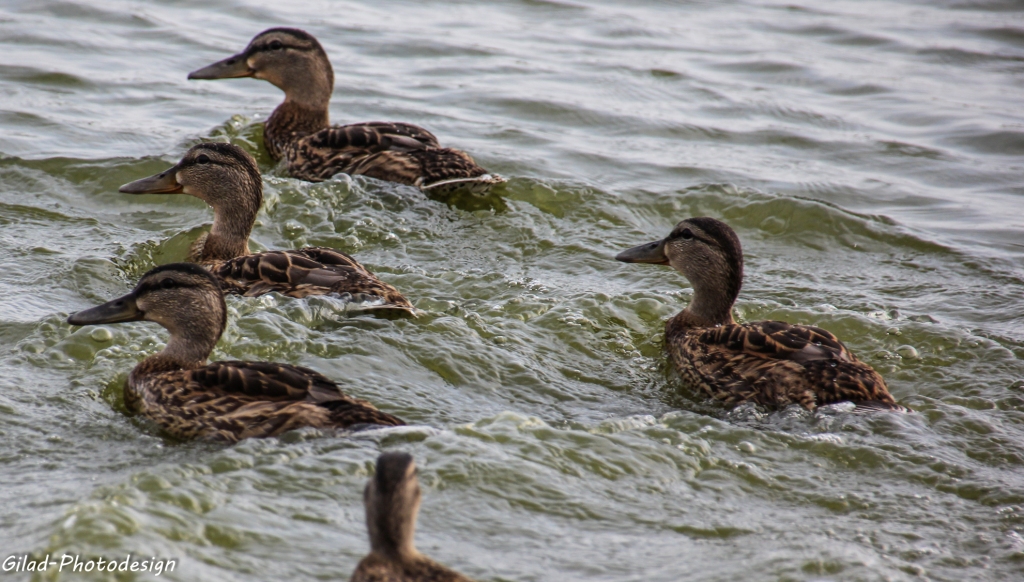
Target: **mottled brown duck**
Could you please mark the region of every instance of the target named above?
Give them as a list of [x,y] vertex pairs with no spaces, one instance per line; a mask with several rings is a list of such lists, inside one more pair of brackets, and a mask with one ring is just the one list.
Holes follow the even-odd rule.
[[164,350],[141,361],[130,373],[125,387],[124,400],[128,409],[149,419],[175,438],[183,439],[198,438],[228,442],[257,437],[272,437],[300,427],[349,428],[371,425],[396,426],[405,424],[402,420],[380,411],[367,401],[348,396],[331,380],[311,369],[286,364],[236,361],[206,362],[226,326],[226,305],[217,280],[202,267],[189,263],[175,263],[158,267],[146,273],[129,294],[96,307],[70,315],[67,322],[73,325],[109,324],[142,320],[156,322],[168,330],[170,336]]
[[774,408],[796,403],[811,411],[821,406],[842,402],[853,402],[859,411],[878,409],[904,411],[909,410],[895,402],[881,376],[867,364],[861,361],[831,333],[821,328],[773,321],[738,324],[733,320],[732,309],[741,288],[743,276],[743,256],[739,239],[728,225],[714,218],[700,217],[681,221],[665,239],[641,245],[620,253],[615,259],[625,262],[670,265],[691,282],[694,296],[687,308],[667,321],[665,342],[670,358],[685,381],[730,406],[751,402]]
[[177,165],[163,172],[122,186],[120,192],[135,194],[188,194],[205,201],[215,211],[211,231],[204,234],[192,245],[188,260],[202,265],[219,278],[224,292],[255,297],[272,291],[299,298],[313,295],[336,294],[358,303],[366,310],[393,310],[415,312],[411,303],[392,286],[383,282],[349,255],[328,248],[314,247],[292,250],[251,253],[247,242],[263,200],[261,175],[254,159],[246,151],[232,144],[218,143],[202,143],[191,148]]
[[418,552],[414,545],[415,524],[421,501],[421,495],[415,463],[410,454],[390,451],[379,456],[375,474],[369,481],[364,491],[364,501],[367,525],[371,544],[371,552],[361,560],[351,578],[351,582],[472,582],[472,580],[434,561]]
[[327,55],[317,39],[302,30],[287,28],[273,28],[256,35],[243,52],[190,73],[188,79],[215,79],[251,77],[268,81],[285,92],[285,98],[266,121],[263,142],[274,161],[283,160],[292,177],[314,182],[323,181],[338,173],[357,174],[415,186],[425,191],[449,190],[464,186],[480,194],[505,179],[480,167],[467,153],[451,148],[442,148],[433,133],[412,124],[392,122],[371,122],[334,126],[329,124],[329,102],[334,86],[334,73]]

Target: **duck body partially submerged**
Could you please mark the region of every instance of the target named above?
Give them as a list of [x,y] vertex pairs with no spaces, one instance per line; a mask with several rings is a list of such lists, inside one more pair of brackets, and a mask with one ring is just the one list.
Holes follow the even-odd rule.
[[853,402],[861,410],[909,410],[895,402],[880,374],[854,355],[835,335],[821,328],[776,321],[764,321],[739,324],[732,318],[732,308],[741,288],[743,275],[743,257],[739,239],[729,225],[712,218],[700,217],[681,221],[665,239],[641,245],[620,253],[615,259],[625,262],[671,265],[693,284],[694,294],[691,304],[665,324],[666,349],[676,369],[687,383],[729,406],[751,401],[774,409],[797,403],[809,410],[840,402]]
[[162,351],[143,360],[130,372],[123,398],[129,410],[150,420],[171,436],[180,439],[197,438],[235,443],[241,439],[277,436],[292,429],[306,427],[347,429],[367,425],[396,426],[405,424],[400,419],[380,411],[368,402],[345,394],[335,382],[311,369],[280,363],[233,361],[206,362],[226,326],[226,307],[219,283],[206,269],[192,263],[176,263],[155,268],[144,275],[131,293],[102,305],[71,315],[67,321],[73,325],[93,325],[145,320],[159,323],[170,332],[170,338]]
[[169,434],[181,440],[199,439],[230,442],[251,438],[273,437],[298,428],[344,429],[366,425],[396,426],[405,424],[395,417],[379,411],[367,401],[348,396],[331,380],[309,368],[277,363],[233,361],[220,361],[189,369],[163,369],[162,362],[143,361],[131,372],[125,390],[125,404],[130,411],[148,418]]
[[777,321],[765,321],[743,324],[726,324],[708,328],[687,326],[684,317],[667,321],[665,339],[666,349],[676,369],[687,382],[730,407],[750,401],[773,409],[796,403],[808,409],[851,400],[866,409],[874,407],[898,409],[881,376],[869,366],[861,361],[831,333],[818,327],[798,325]]
[[505,179],[480,167],[466,152],[442,147],[432,133],[416,125],[398,122],[369,122],[330,126],[328,109],[334,83],[333,69],[325,51],[315,37],[304,31],[290,28],[273,28],[256,35],[243,52],[188,74],[190,79],[215,79],[249,77],[267,80],[285,92],[285,99],[268,118],[264,130],[264,143],[272,159],[283,162],[293,177],[314,182],[323,181],[338,173],[367,176],[414,186],[427,191],[461,186],[482,192]]

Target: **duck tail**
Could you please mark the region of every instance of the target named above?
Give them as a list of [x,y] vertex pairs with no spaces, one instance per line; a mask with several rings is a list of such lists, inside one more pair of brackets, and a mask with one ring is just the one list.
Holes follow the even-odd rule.
[[406,424],[403,420],[378,410],[367,402],[356,399],[343,398],[341,399],[322,402],[316,404],[329,410],[329,417],[337,428],[348,428],[354,426],[370,425],[385,426],[402,426]]
[[491,174],[489,173],[476,176],[441,180],[419,186],[422,191],[430,193],[449,192],[463,188],[467,188],[474,194],[479,195],[483,195],[487,193],[493,185],[504,183],[508,180],[497,174]]
[[853,401],[855,408],[850,412],[857,413],[891,412],[904,413],[913,413],[913,410],[909,408],[894,402],[888,402],[877,400],[864,400],[862,401]]

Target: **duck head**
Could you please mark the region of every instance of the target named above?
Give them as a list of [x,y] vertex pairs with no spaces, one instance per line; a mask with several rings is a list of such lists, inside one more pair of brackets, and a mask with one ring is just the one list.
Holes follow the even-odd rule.
[[671,266],[689,280],[694,289],[694,296],[687,310],[706,325],[733,323],[731,309],[739,293],[743,278],[743,257],[741,244],[733,229],[723,222],[710,217],[697,217],[680,221],[666,238],[637,246],[622,252],[615,257],[619,261],[630,263],[645,263]]
[[158,174],[123,185],[118,190],[123,193],[136,194],[187,194],[203,200],[214,209],[214,222],[209,237],[205,242],[205,259],[228,259],[249,254],[248,239],[263,200],[261,175],[255,160],[243,149],[232,144],[211,142],[194,145],[176,165]]
[[146,320],[157,323],[170,331],[170,338],[162,354],[177,363],[179,367],[188,367],[205,362],[226,326],[226,307],[218,281],[203,267],[189,263],[174,263],[157,267],[146,273],[130,293],[96,307],[75,313],[68,318],[68,323],[76,326],[107,324]]
[[326,53],[315,37],[302,30],[290,28],[272,28],[258,34],[242,52],[192,72],[188,74],[189,79],[203,80],[248,77],[266,80],[285,92],[287,100],[314,108],[325,107],[333,90],[334,82],[333,70]]

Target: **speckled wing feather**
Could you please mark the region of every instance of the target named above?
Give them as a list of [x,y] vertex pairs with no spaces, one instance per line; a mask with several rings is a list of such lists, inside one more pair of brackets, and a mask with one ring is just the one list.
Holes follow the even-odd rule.
[[294,177],[311,181],[323,181],[338,173],[354,173],[349,170],[367,157],[380,152],[389,151],[404,152],[439,147],[436,137],[425,129],[406,123],[370,122],[330,127],[311,134],[283,147],[290,171]]
[[377,410],[371,403],[345,395],[334,382],[311,369],[283,364],[260,362],[223,361],[215,362],[199,368],[150,374],[137,370],[130,376],[126,402],[129,407],[149,418],[173,435],[185,439],[198,437],[233,442],[246,438],[276,436],[290,430],[308,426],[322,428],[343,428],[365,424],[396,426],[405,424],[402,420]]
[[899,409],[880,375],[869,366],[860,361],[831,333],[821,328],[796,325],[775,321],[765,321],[741,325],[735,324],[708,329],[673,330],[671,321],[667,329],[666,342],[670,355],[684,377],[714,397],[732,405],[748,401],[774,407],[797,403],[811,410],[819,406],[844,401],[871,403],[878,406]]
[[430,148],[421,150],[403,151],[390,150],[370,155],[345,169],[345,173],[366,175],[372,177],[416,186],[427,190],[435,183],[458,179],[483,178],[487,184],[500,183],[503,179],[494,177],[481,167],[465,152],[449,148]]
[[310,401],[318,404],[341,399],[350,399],[340,389],[334,381],[311,369],[299,366],[267,362],[222,361],[211,363],[203,367],[188,371],[189,380],[196,383],[199,389],[241,394],[265,400],[286,401]]
[[[318,132],[308,139],[317,137],[324,147],[332,147],[336,149],[353,146],[376,151],[393,148],[420,149],[424,147],[441,147],[435,135],[423,128],[412,124],[397,122],[365,122],[338,126],[334,126]],[[410,140],[417,142],[419,145],[412,144]],[[374,147],[374,143],[381,144]]]
[[275,291],[293,297],[304,297],[331,293],[350,297],[355,301],[383,302],[380,306],[413,311],[411,303],[392,286],[383,282],[349,255],[325,247],[309,247],[297,250],[271,251],[205,264],[208,269],[221,280],[226,292],[248,296],[256,296]]
[[334,127],[322,130],[285,146],[285,153],[290,171],[294,177],[310,181],[323,181],[338,173],[367,176],[428,189],[439,183],[475,186],[480,190],[505,181],[499,176],[489,174],[467,154],[459,150],[438,147],[436,138],[426,130],[407,124],[391,124],[382,122]]

